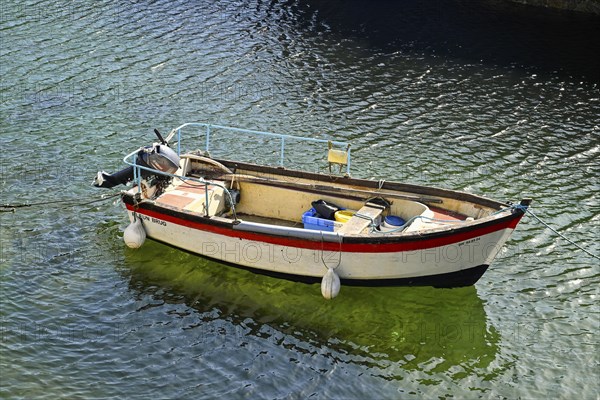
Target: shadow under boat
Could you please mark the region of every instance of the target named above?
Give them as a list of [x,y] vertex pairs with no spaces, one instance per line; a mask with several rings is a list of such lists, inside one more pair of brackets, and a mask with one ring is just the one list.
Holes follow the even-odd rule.
[[436,289],[429,287],[341,287],[345,294],[332,301],[323,301],[317,284],[311,285],[286,281],[227,267],[218,262],[190,255],[156,242],[148,242],[143,252],[125,251],[125,267],[119,271],[129,279],[130,290],[137,296],[149,296],[154,300],[168,304],[183,302],[197,312],[200,322],[213,318],[223,319],[243,328],[244,335],[265,339],[265,332],[276,332],[294,337],[302,353],[326,348],[335,357],[344,362],[383,367],[393,364],[405,370],[424,370],[423,365],[435,364],[435,372],[445,371],[454,366],[461,365],[471,368],[486,368],[497,357],[500,334],[487,320],[483,301],[479,298],[475,286],[453,289]]

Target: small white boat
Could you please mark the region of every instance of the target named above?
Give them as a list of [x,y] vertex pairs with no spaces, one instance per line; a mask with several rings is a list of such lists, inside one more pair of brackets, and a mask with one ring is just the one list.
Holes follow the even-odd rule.
[[[350,146],[339,142],[231,128],[217,125],[187,123],[171,131],[166,140],[155,130],[161,142],[137,149],[123,159],[129,167],[112,175],[99,171],[94,183],[98,187],[111,187],[133,181],[132,187],[122,192],[122,200],[126,206],[131,223],[123,235],[129,247],[140,247],[147,237],[193,253],[264,274],[305,282],[321,282],[322,293],[327,298],[336,297],[341,284],[356,285],[429,285],[437,287],[455,287],[473,285],[488,268],[523,216],[531,200],[524,199],[518,204],[509,204],[462,192],[395,182],[350,178]],[[209,157],[211,133],[216,129],[234,132],[239,135],[260,135],[279,140],[281,165],[270,166]],[[285,143],[291,139],[323,143],[323,154],[329,163],[330,173],[313,173],[283,167]],[[207,152],[181,153],[183,131],[191,128],[204,130]],[[344,172],[343,176],[331,172],[331,166]],[[177,145],[172,150],[167,144],[174,139]]]

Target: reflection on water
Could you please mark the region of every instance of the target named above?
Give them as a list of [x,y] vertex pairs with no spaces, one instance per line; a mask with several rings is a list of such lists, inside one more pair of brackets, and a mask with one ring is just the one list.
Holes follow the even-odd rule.
[[[266,277],[181,252],[158,243],[150,242],[144,246],[144,251],[127,251],[126,268],[120,272],[128,276],[130,289],[138,296],[150,296],[154,304],[185,302],[198,316],[181,329],[200,329],[212,319],[223,319],[235,324],[237,333],[269,340],[285,335],[297,339],[294,345],[299,352],[314,352],[318,349],[330,349],[332,357],[342,362],[360,364],[380,368],[381,377],[393,378],[396,366],[408,370],[439,372],[460,366],[466,369],[487,368],[496,356],[500,334],[487,320],[483,304],[474,287],[446,290],[439,290],[427,287],[419,288],[386,287],[380,288],[343,287],[341,295],[331,302],[322,299],[318,284],[308,285]],[[219,333],[206,331],[210,335]]]

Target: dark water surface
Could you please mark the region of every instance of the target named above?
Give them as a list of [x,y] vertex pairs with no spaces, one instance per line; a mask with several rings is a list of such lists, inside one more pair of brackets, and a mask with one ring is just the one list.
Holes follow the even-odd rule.
[[[494,264],[476,286],[462,289],[344,287],[335,301],[323,301],[318,285],[298,284],[255,275],[149,242],[137,251],[127,249],[120,238],[127,223],[122,205],[107,202],[84,204],[101,194],[89,185],[96,170],[120,168],[123,154],[152,141],[152,127],[167,131],[180,123],[194,121],[353,141],[354,176],[397,180],[463,190],[507,201],[533,196],[535,213],[573,240],[598,255],[600,148],[600,25],[598,17],[469,1],[326,1],[229,1],[215,2],[153,1],[3,1],[0,5],[0,58],[1,204],[75,199],[76,206],[47,205],[0,213],[0,397],[5,398],[310,398],[597,398],[599,390],[598,305],[600,274],[598,263],[527,216]],[[273,156],[273,152],[223,136],[220,149],[250,160]],[[307,154],[292,162],[313,161]]]

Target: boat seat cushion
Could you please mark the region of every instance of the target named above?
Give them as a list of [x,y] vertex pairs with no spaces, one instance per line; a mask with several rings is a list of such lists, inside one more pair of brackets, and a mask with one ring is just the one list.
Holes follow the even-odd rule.
[[[202,214],[206,214],[206,186],[199,183],[184,182],[177,186],[166,192],[156,199],[156,202],[176,208],[183,209],[187,211],[197,212]],[[224,190],[221,186],[208,185],[208,191],[209,205],[208,214],[212,216],[222,212],[225,207],[225,199]],[[225,182],[218,181],[214,181],[223,185]]]

